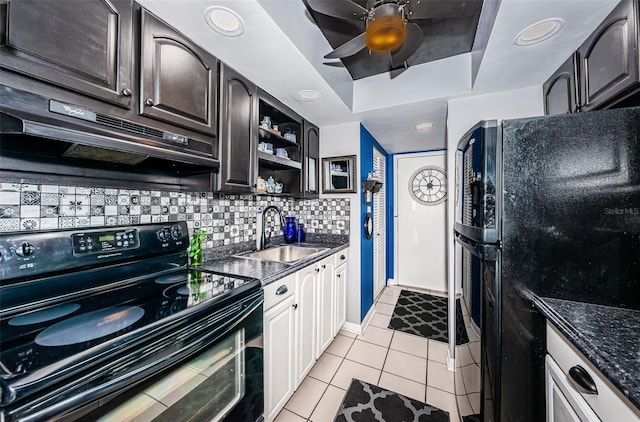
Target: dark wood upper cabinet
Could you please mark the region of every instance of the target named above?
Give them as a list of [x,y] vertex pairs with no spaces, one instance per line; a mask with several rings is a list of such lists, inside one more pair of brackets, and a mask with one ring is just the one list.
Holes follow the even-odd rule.
[[633,91],[640,81],[639,69],[638,36],[639,5],[638,1],[623,0],[578,50],[579,64],[579,72],[581,80],[581,106],[584,111],[606,107],[625,96],[629,91]]
[[575,64],[576,56],[574,53],[543,85],[544,105],[546,115],[551,115],[573,113],[577,111],[577,105],[578,93],[576,89],[576,68]]
[[220,69],[220,87],[221,91],[220,102],[220,122],[219,141],[221,161],[221,170],[218,176],[218,190],[225,192],[252,192],[255,183],[258,119],[257,86],[229,67],[222,65]]
[[319,196],[320,182],[319,174],[320,170],[319,137],[319,128],[306,120],[303,123],[303,159],[302,168],[303,172],[302,183],[303,186],[302,193],[303,198],[316,198]]
[[14,0],[0,5],[0,67],[127,108],[130,107],[132,91],[132,14],[133,2],[129,0],[87,0],[41,1]]
[[210,135],[215,135],[217,130],[217,60],[179,33],[147,12],[143,10],[141,29],[141,59],[140,114]]

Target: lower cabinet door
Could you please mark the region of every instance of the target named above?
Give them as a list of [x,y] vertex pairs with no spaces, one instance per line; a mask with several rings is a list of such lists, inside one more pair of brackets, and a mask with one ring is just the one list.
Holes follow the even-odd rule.
[[547,408],[547,422],[596,422],[600,420],[581,396],[575,391],[573,386],[568,382],[568,377],[557,364],[551,356],[547,355],[545,359],[545,368]]
[[316,345],[315,338],[316,314],[315,310],[316,306],[316,275],[315,266],[303,269],[297,273],[297,277],[295,293],[295,314],[296,342],[295,347],[296,351],[295,386],[297,388],[314,365],[316,360]]
[[334,281],[334,305],[335,309],[334,322],[334,327],[333,332],[335,337],[346,322],[346,299],[347,277],[347,265],[342,265],[336,269],[336,273]]
[[294,344],[295,298],[292,296],[265,312],[264,319],[265,365],[265,416],[267,421],[273,421],[293,393],[294,389]]
[[317,293],[318,297],[317,302],[318,315],[317,320],[318,325],[317,340],[317,350],[316,355],[320,356],[332,341],[334,334],[334,283],[335,271],[334,258],[331,257],[318,263],[318,270]]

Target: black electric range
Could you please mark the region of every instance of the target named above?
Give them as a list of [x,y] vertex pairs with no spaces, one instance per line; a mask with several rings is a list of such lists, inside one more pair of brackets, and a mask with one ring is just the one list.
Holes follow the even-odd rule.
[[0,236],[0,253],[2,257],[0,295],[0,405],[6,420],[48,417],[71,413],[133,384],[196,353],[227,332],[251,311],[262,305],[262,289],[258,280],[235,278],[188,268],[186,250],[189,238],[186,223],[177,223],[31,233],[4,234]]

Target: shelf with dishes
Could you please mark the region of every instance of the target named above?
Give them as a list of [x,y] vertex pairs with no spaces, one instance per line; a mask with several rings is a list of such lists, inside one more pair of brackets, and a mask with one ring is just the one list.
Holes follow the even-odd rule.
[[278,170],[292,169],[301,170],[303,165],[299,162],[292,159],[283,157],[263,151],[258,150],[258,155],[259,165],[268,168]]
[[294,138],[295,134],[291,135],[287,138],[281,135],[279,131],[275,131],[274,129],[266,129],[265,127],[259,126],[259,141],[273,144],[274,147],[298,147],[297,136]]

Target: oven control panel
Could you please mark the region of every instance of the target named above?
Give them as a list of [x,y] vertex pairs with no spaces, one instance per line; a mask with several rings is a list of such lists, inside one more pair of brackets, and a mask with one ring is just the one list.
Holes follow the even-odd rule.
[[90,232],[72,235],[73,251],[74,255],[80,255],[124,250],[138,248],[140,243],[138,229],[128,229],[126,230],[115,230],[95,232]]

